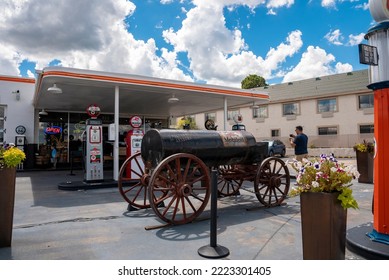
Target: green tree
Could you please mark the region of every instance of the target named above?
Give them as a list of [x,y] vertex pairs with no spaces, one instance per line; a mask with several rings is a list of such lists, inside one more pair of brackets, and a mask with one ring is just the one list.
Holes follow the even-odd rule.
[[241,81],[241,88],[244,89],[249,89],[259,87],[267,86],[266,80],[262,77],[255,74],[251,74],[249,75]]

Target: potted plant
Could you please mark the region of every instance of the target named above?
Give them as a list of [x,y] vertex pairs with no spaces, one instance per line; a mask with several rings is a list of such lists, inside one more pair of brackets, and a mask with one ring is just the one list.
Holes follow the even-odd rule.
[[12,146],[6,147],[0,147],[0,179],[1,177],[0,191],[1,192],[0,199],[0,247],[7,247],[11,246],[12,234],[13,220],[13,216],[15,193],[16,168],[25,158],[25,153],[19,149]]
[[300,195],[300,200],[303,244],[303,259],[344,259],[345,253],[347,210],[349,208],[358,209],[358,204],[353,196],[351,188],[353,179],[359,177],[359,173],[354,166],[347,166],[343,163],[339,163],[333,155],[321,155],[320,158],[316,158],[312,160],[303,159],[303,162],[295,161],[288,161],[291,167],[297,171],[296,186],[290,192],[291,196]]
[[366,142],[365,139],[362,143],[358,143],[353,147],[356,152],[357,166],[358,170],[360,173],[360,177],[358,178],[358,182],[363,183],[373,183],[374,163],[374,154],[375,148],[374,143],[370,142]]

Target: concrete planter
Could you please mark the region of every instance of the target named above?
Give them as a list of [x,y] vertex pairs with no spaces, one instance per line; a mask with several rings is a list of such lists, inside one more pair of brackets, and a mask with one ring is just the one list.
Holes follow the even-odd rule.
[[15,190],[16,172],[16,168],[4,168],[0,170],[0,176],[1,180],[0,185],[0,247],[10,247],[12,239],[13,218],[14,210]]
[[301,208],[301,215],[303,247],[303,256],[304,260],[344,260],[345,258],[346,230],[347,216],[347,210],[342,208],[340,201],[336,198],[340,193],[316,193],[306,192],[300,194]]

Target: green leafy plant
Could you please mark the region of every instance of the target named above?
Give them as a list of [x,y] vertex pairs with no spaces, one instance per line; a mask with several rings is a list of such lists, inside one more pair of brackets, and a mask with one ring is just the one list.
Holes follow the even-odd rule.
[[366,142],[365,139],[362,143],[358,143],[353,147],[355,151],[363,152],[367,152],[372,153],[374,152],[374,143],[370,142]]
[[7,147],[9,148],[0,147],[0,169],[5,168],[13,168],[18,166],[26,157],[24,152],[19,149],[15,147]]
[[197,125],[196,124],[195,119],[189,116],[187,116],[178,120],[177,124],[177,128],[180,129],[197,129]]
[[339,192],[338,200],[340,200],[343,208],[351,208],[358,209],[358,204],[353,196],[351,187],[353,183],[351,183],[354,178],[358,178],[360,174],[354,166],[348,166],[342,163],[339,163],[333,155],[328,156],[324,154],[317,158],[310,160],[304,158],[302,162],[295,160],[286,162],[298,173],[296,179],[297,186],[291,190],[290,195],[295,196],[305,192],[325,192],[329,193],[334,192]]

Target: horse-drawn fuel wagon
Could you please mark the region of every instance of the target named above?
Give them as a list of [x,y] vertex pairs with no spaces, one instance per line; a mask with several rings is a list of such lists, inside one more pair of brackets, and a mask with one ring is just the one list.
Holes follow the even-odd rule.
[[251,133],[244,131],[219,131],[209,130],[205,131],[187,130],[149,130],[142,139],[141,152],[133,155],[126,160],[121,167],[118,182],[120,194],[134,208],[147,208],[151,207],[159,218],[168,223],[175,224],[184,224],[190,222],[200,215],[207,205],[211,191],[210,169],[218,168],[218,192],[220,196],[230,196],[238,193],[244,181],[253,182],[253,191],[260,202],[267,207],[280,205],[286,197],[289,190],[290,181],[289,170],[282,159],[274,157],[267,157],[267,143],[257,142]]

